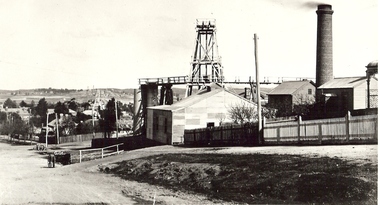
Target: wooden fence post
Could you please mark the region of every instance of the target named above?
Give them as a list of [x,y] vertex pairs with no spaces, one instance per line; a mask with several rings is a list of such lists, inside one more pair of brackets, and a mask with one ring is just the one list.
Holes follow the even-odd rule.
[[298,116],[298,131],[297,129],[298,133],[298,143],[300,143],[301,132],[301,128],[302,118],[301,116]]
[[259,141],[258,145],[264,145],[265,141],[265,133],[264,135],[266,121],[266,117],[263,117],[262,130],[261,140]]
[[233,143],[234,139],[233,132],[233,125],[231,125],[230,134],[231,138],[230,136],[230,143]]
[[279,127],[275,130],[277,130],[277,143],[280,143],[280,127]]
[[351,119],[350,111],[348,111],[345,118],[346,130],[346,141],[349,142],[350,134],[349,132],[350,128],[350,117]]
[[322,125],[320,122],[318,125],[318,136],[319,144],[322,144],[322,135],[323,137],[322,129]]
[[222,144],[223,141],[223,126],[221,126],[220,129],[220,138]]

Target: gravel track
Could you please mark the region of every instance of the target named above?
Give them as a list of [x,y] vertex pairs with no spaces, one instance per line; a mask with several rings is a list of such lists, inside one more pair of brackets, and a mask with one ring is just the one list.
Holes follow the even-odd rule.
[[[3,139],[0,143],[0,161],[2,169],[0,169],[0,204],[74,204],[98,203],[109,204],[148,204],[154,201],[163,204],[177,204],[224,203],[220,201],[212,201],[202,196],[176,192],[152,185],[130,181],[126,181],[114,176],[99,172],[99,167],[106,167],[116,162],[153,155],[171,153],[199,153],[244,154],[251,153],[274,154],[294,154],[312,157],[337,157],[358,164],[368,163],[377,164],[378,149],[376,145],[352,145],[330,146],[307,146],[303,147],[293,146],[244,147],[214,148],[187,148],[168,146],[160,146],[125,152],[122,154],[101,159],[65,166],[58,165],[54,168],[47,168],[46,156],[40,154],[30,145],[13,145],[6,143]],[[136,198],[141,198],[149,201],[141,201]]]

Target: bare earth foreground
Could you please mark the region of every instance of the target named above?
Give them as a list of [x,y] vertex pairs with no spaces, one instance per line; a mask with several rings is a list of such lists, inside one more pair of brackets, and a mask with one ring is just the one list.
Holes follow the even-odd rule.
[[3,140],[0,144],[0,204],[152,204],[156,201],[162,204],[184,204],[227,203],[222,201],[212,201],[204,196],[172,191],[159,186],[124,180],[113,175],[99,172],[99,167],[106,167],[120,161],[168,153],[189,153],[244,154],[251,153],[274,154],[294,154],[312,157],[335,157],[355,163],[365,163],[378,164],[378,149],[376,145],[318,146],[303,147],[289,146],[253,147],[235,147],[219,149],[209,148],[185,148],[169,146],[161,146],[126,152],[120,155],[66,166],[56,166],[56,168],[47,168],[47,161],[45,156],[32,149],[33,145],[12,145]]

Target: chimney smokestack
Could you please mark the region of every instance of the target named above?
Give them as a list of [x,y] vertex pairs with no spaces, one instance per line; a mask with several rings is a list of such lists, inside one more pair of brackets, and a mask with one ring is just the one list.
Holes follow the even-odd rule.
[[316,86],[318,87],[329,81],[333,79],[333,58],[332,35],[332,15],[334,11],[332,10],[332,6],[327,4],[318,5],[318,9],[316,12],[318,16],[317,29],[317,39],[316,72]]

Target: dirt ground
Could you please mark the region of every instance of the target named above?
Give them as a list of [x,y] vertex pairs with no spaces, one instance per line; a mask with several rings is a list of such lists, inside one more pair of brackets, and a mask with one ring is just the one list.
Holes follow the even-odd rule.
[[[152,204],[156,202],[163,204],[196,204],[229,203],[222,201],[212,200],[202,195],[169,190],[159,186],[127,180],[98,171],[121,161],[169,153],[192,153],[241,154],[252,153],[275,154],[297,154],[310,157],[334,157],[346,160],[353,163],[378,164],[378,152],[377,145],[358,145],[302,147],[292,146],[252,147],[208,148],[187,148],[168,146],[160,146],[125,152],[119,155],[72,165],[63,166],[59,165],[54,168],[47,168],[46,156],[40,154],[30,145],[10,145],[3,139],[0,143],[0,161],[2,169],[0,169],[0,204],[107,204]],[[76,147],[72,145],[62,145],[62,149],[76,148],[82,146],[89,146],[85,143]]]

